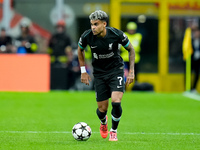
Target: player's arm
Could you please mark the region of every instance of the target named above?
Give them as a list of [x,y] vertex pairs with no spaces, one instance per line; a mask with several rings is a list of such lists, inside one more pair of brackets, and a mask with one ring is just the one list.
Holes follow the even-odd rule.
[[89,75],[86,71],[85,66],[85,58],[84,51],[79,45],[78,47],[78,58],[81,69],[81,82],[87,84],[85,85],[89,85],[89,81],[91,81],[91,79]]
[[129,63],[130,67],[129,72],[127,79],[126,84],[127,85],[131,84],[134,80],[135,75],[134,74],[134,70],[135,56],[135,51],[131,43],[129,43],[129,44],[126,48],[127,51],[128,49],[129,53]]

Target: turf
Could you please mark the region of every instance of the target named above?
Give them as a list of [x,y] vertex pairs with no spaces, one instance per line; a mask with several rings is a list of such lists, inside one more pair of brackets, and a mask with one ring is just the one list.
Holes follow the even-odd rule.
[[[181,94],[140,93],[135,92],[131,93],[125,93],[122,101],[123,113],[118,130],[118,142],[109,142],[108,139],[101,139],[99,132],[99,120],[97,119],[96,112],[97,105],[95,101],[95,92],[68,92],[54,91],[47,93],[26,93],[4,92],[0,92],[0,149],[4,150],[85,150],[91,149],[92,150],[103,150],[107,149],[120,150],[130,150],[134,149],[139,150],[191,150],[200,149],[200,101],[196,101],[185,97]],[[82,142],[74,140],[71,132],[73,125],[81,121],[88,123],[92,129],[92,137],[87,141]],[[110,104],[108,114],[109,119],[108,123],[109,129],[111,126],[110,114],[111,110],[111,106]]]

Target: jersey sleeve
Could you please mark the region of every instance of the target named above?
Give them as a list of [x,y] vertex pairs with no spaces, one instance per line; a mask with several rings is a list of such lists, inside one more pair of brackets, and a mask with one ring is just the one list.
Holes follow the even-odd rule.
[[126,34],[120,30],[119,30],[118,34],[119,32],[119,40],[121,41],[119,41],[121,45],[125,48],[128,47],[128,46],[130,42]]
[[80,49],[85,49],[88,43],[87,42],[87,36],[90,31],[85,31],[81,36],[79,40],[78,45],[82,48]]

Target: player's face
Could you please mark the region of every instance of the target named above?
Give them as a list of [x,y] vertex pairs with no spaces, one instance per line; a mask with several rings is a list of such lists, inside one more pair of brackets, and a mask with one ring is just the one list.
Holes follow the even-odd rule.
[[92,20],[90,21],[91,25],[91,28],[94,35],[101,35],[103,32],[106,26],[106,22],[105,21],[97,20]]

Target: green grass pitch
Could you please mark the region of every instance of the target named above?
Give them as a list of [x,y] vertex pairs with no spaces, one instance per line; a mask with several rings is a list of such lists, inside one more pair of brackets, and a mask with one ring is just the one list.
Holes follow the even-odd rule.
[[[26,93],[4,92],[0,92],[0,150],[89,150],[104,150],[106,149],[115,150],[191,150],[200,149],[200,101],[196,101],[183,96],[182,93],[176,94],[169,94],[137,92],[125,93],[122,102],[123,112],[120,124],[118,130],[118,142],[112,142],[108,141],[108,136],[106,139],[102,139],[99,133],[99,127],[100,123],[96,115],[96,110],[97,106],[94,92],[71,92],[53,91],[48,93]],[[73,125],[82,121],[88,123],[91,128],[93,133],[88,141],[78,141],[74,140],[71,132]],[[111,128],[111,104],[108,111],[108,127]]]

